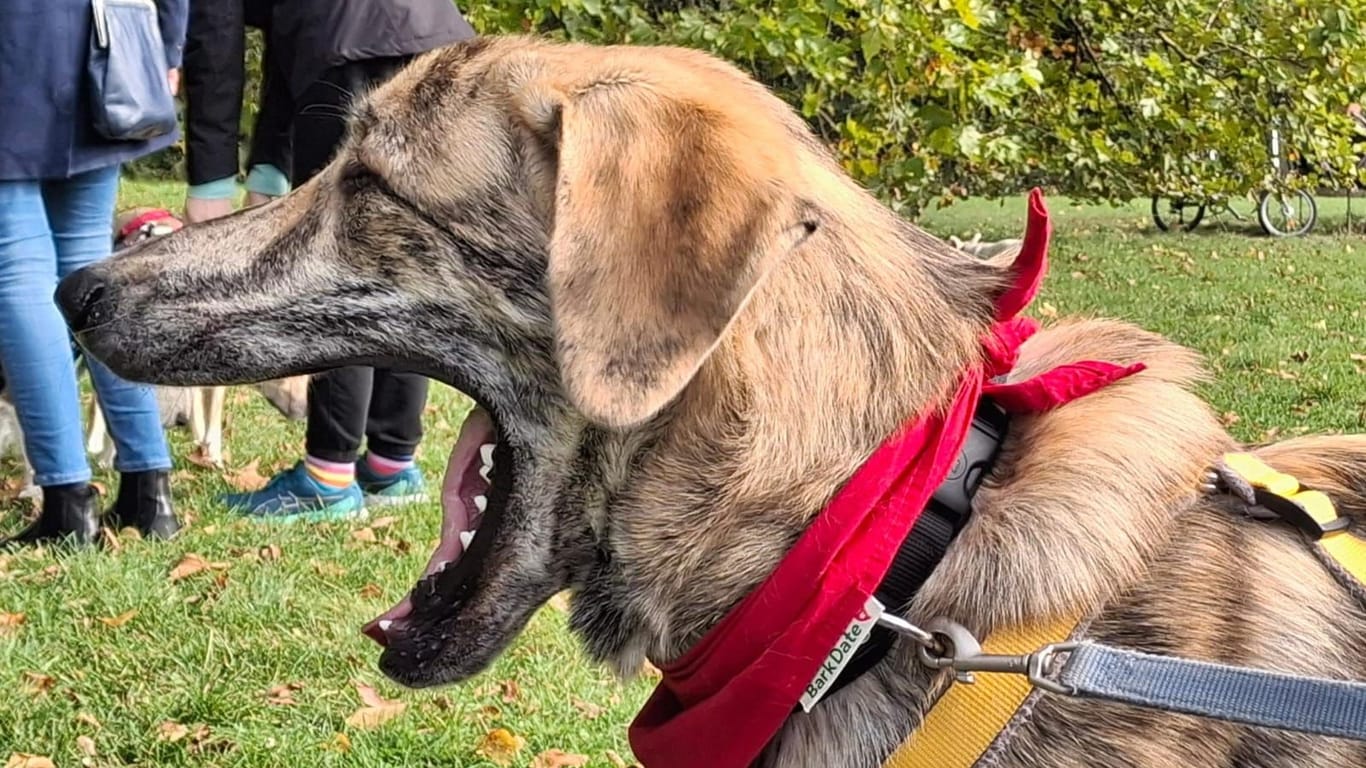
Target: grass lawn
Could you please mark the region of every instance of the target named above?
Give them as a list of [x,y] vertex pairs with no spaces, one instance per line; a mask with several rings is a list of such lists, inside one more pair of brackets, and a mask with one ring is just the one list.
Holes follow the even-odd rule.
[[[43,552],[0,554],[0,762],[15,752],[47,756],[59,765],[280,766],[347,765],[527,765],[547,749],[582,755],[595,767],[630,763],[625,727],[652,683],[647,678],[623,685],[584,658],[566,632],[563,612],[549,605],[493,669],[458,688],[412,693],[387,683],[375,668],[376,648],[357,629],[410,587],[437,536],[437,505],[408,507],[367,523],[267,528],[235,520],[214,502],[217,495],[294,461],[302,447],[302,426],[279,419],[258,395],[240,388],[229,397],[228,469],[216,471],[187,462],[187,433],[172,433],[178,505],[190,526],[171,544],[121,540],[115,552],[63,554]],[[1124,317],[1206,352],[1218,377],[1206,393],[1240,438],[1253,441],[1311,430],[1356,431],[1366,427],[1366,238],[1342,233],[1341,201],[1324,201],[1326,234],[1279,242],[1216,224],[1192,235],[1159,235],[1148,222],[1146,202],[1126,208],[1076,207],[1054,198],[1053,270],[1033,311],[1046,317],[1074,313]],[[938,234],[1018,235],[1025,216],[1022,198],[1003,204],[972,201],[925,215],[924,223]],[[459,394],[438,384],[429,405],[427,442],[418,458],[434,483],[468,404]],[[177,204],[178,187],[135,182],[124,185],[124,204]],[[363,707],[361,685],[402,706]],[[21,503],[7,505],[2,528],[16,529]],[[498,747],[518,748],[510,759]],[[18,477],[9,462],[4,477]]]

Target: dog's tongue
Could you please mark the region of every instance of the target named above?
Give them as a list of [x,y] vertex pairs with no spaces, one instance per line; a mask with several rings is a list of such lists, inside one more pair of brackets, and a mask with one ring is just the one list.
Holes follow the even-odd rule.
[[[423,579],[457,562],[465,550],[460,533],[477,530],[482,514],[481,510],[474,509],[473,496],[486,493],[486,483],[478,473],[482,465],[481,447],[495,442],[496,432],[491,418],[485,410],[475,407],[467,417],[450,455],[442,485],[441,499],[443,514],[439,543],[424,568]],[[413,610],[411,592],[395,606],[366,624],[362,629],[363,633],[381,645],[387,646],[389,637],[404,627]]]

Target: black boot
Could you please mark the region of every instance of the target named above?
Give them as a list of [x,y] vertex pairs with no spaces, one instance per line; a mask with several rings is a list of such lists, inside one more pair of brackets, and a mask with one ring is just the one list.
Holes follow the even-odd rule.
[[110,525],[116,530],[126,526],[136,527],[146,538],[168,539],[181,528],[172,505],[168,471],[155,470],[142,472],[122,473],[116,501],[108,513]]
[[40,517],[27,529],[0,544],[34,544],[58,541],[69,537],[72,543],[86,545],[98,543],[100,529],[96,494],[87,482],[43,487],[43,503]]

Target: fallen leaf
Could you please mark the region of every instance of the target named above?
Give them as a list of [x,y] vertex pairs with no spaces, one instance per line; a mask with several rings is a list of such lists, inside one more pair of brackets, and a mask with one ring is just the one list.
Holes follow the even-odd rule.
[[524,739],[503,728],[498,728],[487,733],[475,752],[500,766],[507,766],[511,764],[516,755],[524,749],[526,743]]
[[337,732],[329,743],[324,748],[344,753],[348,753],[351,748],[351,742],[349,738],[345,733]]
[[116,553],[122,551],[123,545],[119,534],[108,527],[101,527],[100,532],[101,538],[106,547],[112,552]]
[[363,729],[375,728],[396,717],[406,709],[406,703],[402,701],[392,701],[384,699],[373,687],[359,682],[353,682],[363,705],[345,719],[347,726]]
[[0,636],[4,636],[13,634],[17,631],[18,627],[24,623],[26,619],[26,615],[22,613],[6,613],[0,612]]
[[1366,354],[1351,353],[1349,356],[1351,360],[1358,362],[1366,362]]
[[577,698],[572,699],[573,706],[587,719],[592,720],[601,716],[605,712],[604,708],[594,703]]
[[198,466],[206,468],[218,468],[218,463],[213,461],[206,455],[204,447],[196,444],[186,456],[188,461]]
[[229,568],[231,564],[222,562],[215,563],[204,560],[200,555],[189,553],[170,571],[169,577],[172,582],[176,582],[195,574],[207,570],[223,570]]
[[369,527],[352,530],[351,537],[357,541],[368,543],[375,543],[378,539],[373,529]]
[[1055,306],[1048,302],[1043,302],[1040,309],[1040,314],[1042,317],[1052,319],[1058,317],[1058,311]]
[[390,526],[397,522],[399,518],[391,516],[385,516],[372,521],[369,525],[370,529],[377,530],[382,529]]
[[614,768],[627,768],[627,763],[619,754],[612,750],[607,750],[604,755]]
[[589,758],[585,755],[566,753],[558,749],[549,749],[537,755],[531,763],[531,768],[577,768],[586,764]]
[[92,738],[88,736],[83,735],[77,737],[76,742],[78,748],[85,756],[94,757],[97,753],[96,744]]
[[562,613],[568,613],[570,609],[569,602],[569,591],[563,591],[553,596],[548,602],[551,607]]
[[362,587],[359,593],[362,598],[373,599],[381,597],[383,593],[381,587],[373,583],[369,583]]
[[657,667],[647,660],[642,663],[640,674],[649,679],[662,679],[662,673]]
[[46,757],[32,754],[15,752],[10,754],[4,768],[55,768],[54,762],[50,759]]
[[282,550],[278,545],[272,544],[260,549],[258,554],[262,561],[277,561],[281,559],[282,555]]
[[83,712],[78,714],[76,718],[77,722],[84,724],[98,730],[103,729],[101,724],[93,715]]
[[267,703],[276,706],[291,706],[297,703],[293,697],[294,692],[303,689],[302,683],[288,683],[286,684],[273,687],[267,692]]
[[33,696],[41,695],[52,689],[56,682],[54,678],[48,675],[30,671],[28,671],[23,674],[25,681],[26,692]]
[[511,703],[517,701],[520,697],[520,685],[514,680],[505,680],[500,685],[500,692],[502,700],[506,703]]
[[224,478],[228,484],[239,491],[248,492],[259,490],[269,482],[269,478],[262,475],[259,471],[259,459],[255,459],[237,470],[227,473]]
[[135,609],[131,609],[116,616],[110,617],[100,617],[98,620],[106,626],[113,628],[118,628],[128,623],[139,612]]
[[335,578],[340,578],[346,574],[346,570],[335,563],[316,561],[309,562],[311,566],[316,573],[321,576]]
[[177,742],[189,735],[189,728],[184,725],[171,721],[165,721],[158,726],[157,733],[157,741],[171,743]]

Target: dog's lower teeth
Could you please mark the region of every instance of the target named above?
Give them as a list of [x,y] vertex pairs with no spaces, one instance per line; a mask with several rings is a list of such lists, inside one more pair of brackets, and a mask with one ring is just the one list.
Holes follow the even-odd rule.
[[459,538],[463,548],[467,550],[475,536],[475,531],[464,531],[459,534]]
[[381,620],[378,624],[379,630],[387,632],[393,624],[393,621],[388,619],[384,619],[386,620]]
[[474,505],[479,512],[485,512],[487,508],[487,499],[485,495],[477,495],[473,497]]
[[479,471],[479,474],[485,482],[490,482],[490,475],[492,468],[490,465],[483,465]]

